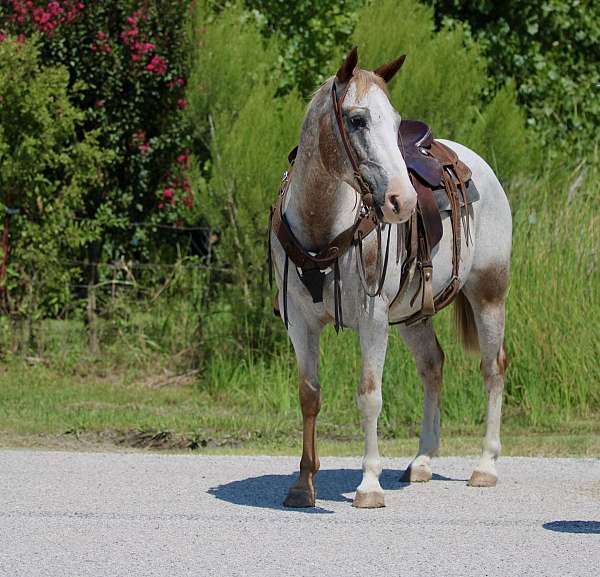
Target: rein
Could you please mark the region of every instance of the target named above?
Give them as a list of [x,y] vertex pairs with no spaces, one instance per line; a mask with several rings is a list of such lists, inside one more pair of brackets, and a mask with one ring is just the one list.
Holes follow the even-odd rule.
[[[342,143],[347,157],[351,164],[355,181],[363,204],[365,217],[374,211],[373,194],[369,186],[360,173],[359,164],[349,138],[343,119],[342,106],[350,86],[351,82],[347,82],[339,99],[335,80],[334,78],[331,92],[334,115]],[[355,239],[358,249],[358,270],[361,283],[366,294],[370,297],[380,296],[384,284],[388,261],[391,230],[391,224],[388,228],[388,231],[385,254],[382,267],[381,258],[382,228],[386,226],[376,222],[377,240],[377,247],[376,276],[378,280],[377,287],[374,292],[369,289],[365,271],[362,246],[364,236],[359,230]]]

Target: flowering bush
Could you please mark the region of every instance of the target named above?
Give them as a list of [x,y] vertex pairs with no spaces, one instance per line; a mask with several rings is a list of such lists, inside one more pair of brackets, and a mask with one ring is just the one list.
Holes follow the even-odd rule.
[[[68,69],[70,86],[82,84],[81,90],[70,91],[70,101],[84,113],[81,136],[95,129],[100,146],[113,154],[114,160],[104,171],[100,184],[88,193],[78,216],[110,229],[110,252],[126,253],[133,245],[149,250],[139,239],[141,231],[130,223],[149,220],[174,222],[191,218],[195,202],[186,173],[186,164],[178,160],[189,148],[184,111],[187,105],[184,94],[186,83],[186,66],[184,20],[189,0],[110,0],[101,2],[65,0],[11,0],[0,4],[0,43],[9,33],[22,42],[33,36],[39,38],[41,61],[47,65],[63,65]],[[172,191],[169,197],[165,203],[165,191]],[[101,237],[99,243],[107,248]]]

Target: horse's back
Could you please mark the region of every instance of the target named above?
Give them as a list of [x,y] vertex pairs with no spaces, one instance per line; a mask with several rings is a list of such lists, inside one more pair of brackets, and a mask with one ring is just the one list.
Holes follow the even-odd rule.
[[512,233],[512,216],[507,196],[498,178],[493,170],[484,159],[471,149],[459,143],[448,140],[439,140],[456,152],[461,160],[471,169],[473,181],[481,197],[473,206],[473,224],[472,229],[474,249],[474,266],[485,265],[491,258],[500,261],[508,261],[510,257]]

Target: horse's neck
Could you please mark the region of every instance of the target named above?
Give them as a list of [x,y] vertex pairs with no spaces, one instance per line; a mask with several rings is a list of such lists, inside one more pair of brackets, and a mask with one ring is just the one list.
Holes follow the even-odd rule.
[[353,224],[360,206],[356,192],[348,184],[328,173],[322,163],[318,150],[309,150],[301,145],[294,167],[284,207],[284,213],[294,234],[306,250],[317,252],[327,246],[335,237]]

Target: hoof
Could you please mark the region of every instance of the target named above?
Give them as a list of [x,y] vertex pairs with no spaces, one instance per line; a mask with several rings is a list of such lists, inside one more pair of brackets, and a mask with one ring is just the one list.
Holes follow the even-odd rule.
[[413,467],[409,466],[404,473],[401,478],[401,482],[412,483],[418,483],[427,482],[432,479],[432,472],[428,467],[420,466]]
[[497,482],[497,476],[491,473],[475,470],[472,474],[470,479],[467,485],[474,487],[492,487],[496,486]]
[[283,504],[285,507],[292,508],[309,508],[315,506],[315,494],[305,489],[291,488],[288,492],[288,494]]
[[365,493],[357,490],[352,506],[358,508],[378,508],[385,507],[384,492],[372,491]]

